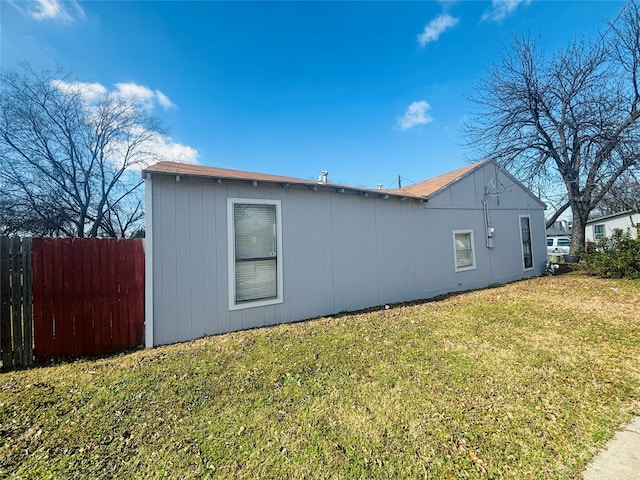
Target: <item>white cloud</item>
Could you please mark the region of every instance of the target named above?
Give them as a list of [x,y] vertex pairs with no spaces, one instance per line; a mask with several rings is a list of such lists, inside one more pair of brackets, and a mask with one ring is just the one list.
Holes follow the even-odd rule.
[[39,21],[50,20],[55,20],[69,22],[85,18],[85,12],[76,0],[28,0],[26,1],[21,1],[19,6],[17,1],[11,1],[10,3],[21,12],[26,14]]
[[[111,91],[99,83],[77,82],[67,82],[63,80],[53,80],[52,85],[64,93],[79,95],[85,103],[86,111],[91,114],[98,101],[104,96],[113,94],[132,99],[144,108],[153,109],[157,104],[166,109],[177,106],[166,95],[158,90],[153,90],[145,86],[132,83],[117,83]],[[130,170],[139,170],[145,167],[150,162],[165,160],[194,164],[198,162],[198,152],[195,148],[175,142],[171,137],[158,134],[150,134],[145,142],[144,152],[141,158],[131,163]],[[117,165],[122,165],[124,156],[128,146],[115,140],[109,149],[111,161]],[[148,132],[142,125],[133,125],[133,132],[142,137]]]
[[102,85],[98,83],[76,82],[66,82],[62,80],[53,80],[53,85],[60,90],[66,93],[79,94],[85,101],[90,102],[96,101],[107,93],[107,89]]
[[170,108],[176,108],[176,106],[165,94],[158,90],[155,90],[155,94],[158,101],[162,107],[166,110]]
[[520,5],[528,6],[530,4],[530,0],[492,0],[492,8],[482,16],[482,21],[486,21],[489,20],[498,22],[513,14]]
[[117,83],[115,85],[117,93],[125,97],[131,98],[139,102],[146,108],[151,109],[155,106],[155,102],[159,103],[165,110],[177,107],[166,95],[159,90],[152,90],[148,87],[133,83]]
[[453,27],[459,22],[459,18],[453,17],[446,13],[444,13],[439,16],[431,20],[424,28],[423,33],[419,34],[417,37],[420,46],[424,47],[427,43],[438,40],[441,34],[448,29]]
[[68,82],[61,80],[55,80],[51,83],[58,89],[66,93],[78,94],[87,102],[92,103],[96,101],[102,96],[111,93],[133,100],[143,107],[152,110],[156,105],[160,105],[164,109],[177,108],[175,104],[171,101],[169,97],[159,90],[152,90],[151,88],[131,82],[127,83],[116,83],[114,92],[110,92],[101,83],[75,82]]
[[397,118],[397,127],[404,131],[419,125],[430,123],[433,119],[426,113],[432,107],[425,101],[415,101],[410,104],[403,116]]
[[139,171],[156,162],[161,161],[169,161],[193,164],[197,164],[199,155],[196,149],[189,146],[174,142],[170,136],[160,134],[148,131],[146,128],[139,125],[136,125],[130,128],[130,133],[136,136],[140,139],[145,138],[143,142],[138,145],[139,149],[136,155],[133,158],[129,149],[130,145],[122,140],[114,139],[110,144],[108,150],[108,157],[114,165],[121,169],[126,157],[128,164],[126,170],[131,171]]
[[151,153],[155,156],[157,161],[165,160],[184,163],[194,164],[198,163],[198,152],[196,149],[189,146],[176,143],[169,137],[163,137],[151,147]]
[[133,83],[116,83],[115,86],[118,93],[124,97],[128,97],[140,102],[145,103],[152,102],[155,96],[154,92],[149,88],[145,86],[140,85]]

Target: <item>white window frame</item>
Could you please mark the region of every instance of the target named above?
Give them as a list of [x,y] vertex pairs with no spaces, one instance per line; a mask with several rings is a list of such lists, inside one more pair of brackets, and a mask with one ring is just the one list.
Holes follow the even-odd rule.
[[[282,239],[281,202],[280,200],[246,198],[227,198],[227,205],[228,256],[228,288],[229,294],[228,298],[230,311],[264,306],[283,303],[283,272]],[[234,208],[235,204],[256,205],[276,205],[276,246],[277,250],[276,265],[276,297],[272,298],[236,303],[236,266]]]
[[[475,252],[476,250],[474,237],[474,233],[472,229],[468,229],[464,230],[453,230],[452,234],[453,244],[453,254],[454,260],[455,272],[461,272],[466,271],[473,270],[477,268]],[[470,234],[471,248],[472,265],[462,267],[458,267],[457,247],[456,242],[456,235],[461,235],[464,234]]]
[[[533,250],[533,238],[531,228],[531,220],[530,215],[518,215],[518,227],[520,234],[520,239],[521,255],[523,270],[526,271],[533,270],[535,266],[535,258]],[[522,218],[527,218],[529,227],[529,242],[531,250],[531,267],[526,267],[525,263],[524,246],[524,242],[522,228]]]
[[[593,235],[594,241],[597,241],[603,238],[606,238],[606,226],[603,222],[602,224],[597,224],[593,225]],[[602,227],[602,233],[596,231],[597,226],[598,227]]]

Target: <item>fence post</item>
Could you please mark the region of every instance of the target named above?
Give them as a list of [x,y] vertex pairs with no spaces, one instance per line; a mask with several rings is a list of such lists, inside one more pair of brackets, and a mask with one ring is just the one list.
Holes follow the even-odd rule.
[[6,369],[12,366],[12,353],[13,351],[11,329],[10,304],[10,297],[11,293],[10,289],[9,260],[9,238],[2,236],[0,239],[0,347],[2,351],[2,368]]
[[20,237],[15,236],[11,238],[10,251],[11,263],[10,261],[11,277],[11,310],[12,324],[13,346],[13,365],[18,365],[22,364],[23,348],[22,313],[21,282],[21,246]]
[[22,239],[22,261],[23,281],[22,283],[23,313],[24,343],[22,364],[26,366],[34,364],[34,353],[33,349],[34,345],[33,311],[32,305],[33,299],[33,279],[31,237]]

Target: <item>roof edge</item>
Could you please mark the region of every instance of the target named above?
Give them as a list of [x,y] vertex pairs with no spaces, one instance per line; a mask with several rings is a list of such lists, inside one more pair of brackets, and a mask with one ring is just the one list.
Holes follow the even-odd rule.
[[533,199],[546,210],[548,205],[542,201],[539,197],[534,194],[531,190],[512,174],[507,170],[506,166],[501,165],[493,159],[488,159],[487,161],[492,163],[499,168],[498,173],[501,171],[516,184],[519,186]]
[[588,224],[621,216],[631,215],[635,215],[640,214],[640,212],[636,211],[632,209],[628,209],[620,212],[604,215],[587,220],[586,224]]
[[428,199],[432,198],[438,195],[448,188],[462,180],[474,172],[482,166],[488,163],[493,161],[489,159],[485,159],[469,165],[470,168],[462,173],[458,176],[449,182],[427,196]]
[[203,166],[196,166],[200,172],[189,171],[190,164],[182,164],[178,162],[162,161],[142,170],[142,178],[148,178],[152,175],[157,175],[218,180],[220,184],[222,180],[253,183],[256,187],[258,183],[266,184],[281,185],[286,188],[292,185],[302,186],[314,190],[333,190],[339,193],[354,193],[364,197],[373,196],[384,198],[392,197],[402,200],[407,199],[425,201],[425,197],[410,194],[406,192],[396,192],[388,190],[363,188],[333,183],[326,183],[290,177],[237,170]]

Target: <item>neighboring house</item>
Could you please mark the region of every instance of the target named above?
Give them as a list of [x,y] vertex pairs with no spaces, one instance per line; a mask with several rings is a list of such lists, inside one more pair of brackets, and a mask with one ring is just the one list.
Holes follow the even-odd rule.
[[450,292],[484,287],[543,274],[546,258],[544,204],[494,161],[483,161],[402,189],[382,190],[359,188],[327,183],[325,172],[321,182],[264,174],[167,162],[161,162],[145,169],[147,275],[146,290],[146,343],[147,347],[185,341],[208,335],[295,321],[396,302],[423,299]]
[[602,238],[609,238],[615,229],[620,229],[624,231],[629,230],[633,238],[637,238],[640,228],[640,213],[629,210],[622,212],[603,216],[589,220],[586,225],[585,238],[585,242],[596,242]]
[[567,220],[557,220],[548,228],[546,230],[547,237],[572,237],[572,222]]

